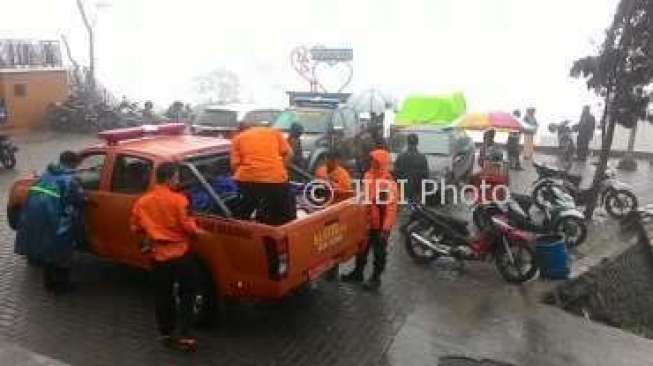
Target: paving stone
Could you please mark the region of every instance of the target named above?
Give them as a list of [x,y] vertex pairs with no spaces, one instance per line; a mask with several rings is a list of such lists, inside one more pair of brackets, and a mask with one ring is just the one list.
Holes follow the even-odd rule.
[[[365,293],[357,286],[334,282],[320,282],[307,298],[292,297],[275,304],[240,305],[231,308],[229,320],[218,329],[198,332],[200,347],[198,354],[186,355],[163,349],[156,341],[157,334],[153,319],[153,302],[147,276],[120,266],[114,266],[85,255],[77,256],[73,277],[79,284],[77,292],[56,298],[42,289],[40,269],[31,267],[13,253],[13,232],[5,225],[0,225],[0,336],[22,347],[74,365],[169,365],[174,364],[217,365],[435,365],[442,354],[426,350],[448,348],[446,355],[461,354],[460,336],[473,345],[485,344],[484,348],[503,356],[491,359],[515,359],[514,354],[503,350],[502,340],[491,333],[503,326],[509,327],[508,334],[519,332],[528,322],[524,320],[524,307],[518,307],[514,320],[495,308],[502,301],[512,302],[523,291],[539,286],[537,282],[518,288],[507,285],[500,280],[492,265],[485,263],[470,263],[462,273],[446,262],[437,262],[430,266],[416,266],[405,253],[399,235],[395,235],[387,272],[379,294]],[[18,166],[16,171],[0,171],[0,188],[5,192],[20,174],[41,169],[62,150],[82,147],[93,141],[92,137],[44,133],[19,138]],[[647,164],[641,164],[639,178],[628,176],[639,194],[646,198],[653,197],[653,192],[640,179],[651,181]],[[543,363],[572,365],[578,360],[564,350],[565,344],[554,343],[556,348],[551,348],[553,362],[569,359],[569,363]],[[526,189],[534,177],[531,169],[512,180],[516,191]],[[553,328],[530,332],[544,338],[549,330],[554,338],[558,333]],[[440,329],[432,323],[446,321],[448,330]],[[599,240],[599,230],[590,231],[591,240]],[[419,333],[416,328],[428,326],[428,333]],[[410,336],[413,331],[424,336],[426,340]],[[4,207],[7,198],[5,193],[0,201]],[[629,337],[608,332],[610,337]],[[411,346],[420,347],[426,346],[413,353]],[[6,217],[5,209],[0,209],[0,217]],[[578,351],[592,353],[592,347]],[[402,358],[399,354],[410,354],[411,358]]]

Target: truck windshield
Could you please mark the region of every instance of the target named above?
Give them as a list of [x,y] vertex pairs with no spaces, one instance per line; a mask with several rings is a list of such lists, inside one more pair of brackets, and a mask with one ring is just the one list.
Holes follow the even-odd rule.
[[293,123],[299,123],[304,129],[304,133],[325,133],[328,131],[331,120],[332,111],[328,110],[289,110],[281,113],[274,123],[273,127],[284,131],[288,131]]
[[[193,164],[208,182],[214,178],[219,177],[231,177],[229,154],[214,154],[203,156],[193,157],[185,160],[185,162]],[[199,183],[188,167],[182,166],[180,173],[180,183],[181,187],[186,188],[198,185]]]
[[252,122],[263,122],[274,123],[277,118],[281,112],[276,110],[254,110],[246,113],[244,117],[243,116],[243,121]]

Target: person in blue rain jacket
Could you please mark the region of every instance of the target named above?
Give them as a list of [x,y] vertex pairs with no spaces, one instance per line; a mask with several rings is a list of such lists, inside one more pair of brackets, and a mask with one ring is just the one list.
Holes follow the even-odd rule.
[[59,164],[50,164],[44,173],[29,190],[23,210],[16,237],[15,252],[20,255],[25,255],[30,263],[43,264],[44,276],[44,284],[47,290],[55,292],[64,292],[70,289],[70,268],[74,250],[81,240],[82,224],[82,207],[84,199],[83,190],[75,174],[75,169],[79,163],[79,156],[71,151],[65,151],[60,155]]

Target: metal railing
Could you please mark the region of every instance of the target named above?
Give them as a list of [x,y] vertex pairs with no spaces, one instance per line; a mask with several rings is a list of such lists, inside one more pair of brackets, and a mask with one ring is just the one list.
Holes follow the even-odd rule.
[[37,40],[15,39],[0,39],[0,68],[19,68],[42,67],[62,67],[62,56],[59,41],[53,40]]

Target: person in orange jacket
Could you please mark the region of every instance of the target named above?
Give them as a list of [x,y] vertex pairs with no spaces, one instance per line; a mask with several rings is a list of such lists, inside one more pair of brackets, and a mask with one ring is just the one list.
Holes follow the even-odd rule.
[[[156,302],[155,315],[162,341],[165,345],[190,350],[194,349],[196,341],[190,334],[193,317],[194,300],[198,275],[197,260],[191,251],[190,242],[202,231],[188,212],[189,202],[184,195],[174,190],[178,183],[178,165],[171,163],[162,163],[156,170],[157,185],[137,200],[133,207],[130,222],[131,230],[142,237],[141,250],[151,257],[153,266],[152,270]],[[179,309],[177,310],[174,288],[175,281],[178,283]],[[177,320],[177,313],[179,318],[179,336],[174,336]]]
[[350,191],[352,188],[351,178],[349,173],[341,164],[341,156],[339,152],[335,151],[332,151],[328,153],[325,164],[322,165],[316,169],[315,174],[316,178],[329,182],[332,186],[332,188],[338,191]]
[[280,131],[272,128],[255,125],[247,128],[232,139],[232,144],[230,160],[232,170],[239,189],[252,208],[257,210],[257,216],[261,222],[271,225],[281,225],[296,218],[296,208],[295,197],[292,193],[288,178],[287,166],[293,157],[293,152],[288,143]]
[[389,172],[390,154],[382,148],[378,148],[370,152],[371,161],[369,170],[364,174],[363,183],[365,204],[368,206],[369,230],[368,244],[365,250],[357,255],[354,270],[342,277],[343,281],[352,282],[362,282],[364,278],[364,272],[370,247],[374,253],[373,274],[364,285],[364,289],[377,290],[381,283],[380,277],[386,266],[388,239],[396,220],[398,193],[397,185],[393,177]]

